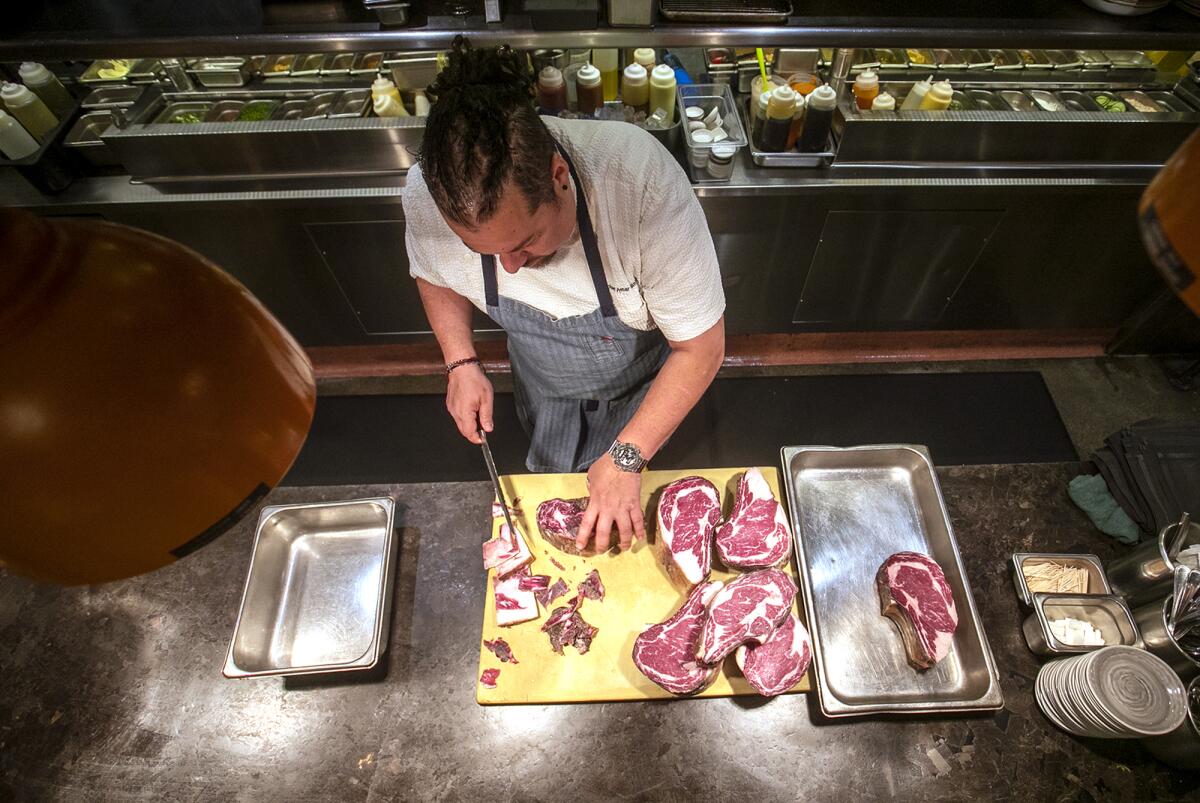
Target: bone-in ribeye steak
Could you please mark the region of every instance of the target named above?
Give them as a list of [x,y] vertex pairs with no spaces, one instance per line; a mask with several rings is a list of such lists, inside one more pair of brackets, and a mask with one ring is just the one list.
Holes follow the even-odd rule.
[[704,478],[693,476],[672,482],[663,489],[657,511],[657,534],[655,545],[661,561],[669,576],[678,586],[689,588],[705,580],[711,572],[712,535],[721,513],[721,497],[715,486]]
[[590,541],[588,546],[581,550],[574,544],[588,503],[588,497],[574,499],[549,499],[539,504],[536,513],[537,527],[543,539],[563,552],[574,555],[591,556],[597,554],[592,546],[595,541]]
[[791,541],[787,518],[782,506],[775,498],[767,481],[758,468],[749,468],[739,480],[731,518],[716,530],[715,543],[718,554],[725,565],[733,568],[750,569],[780,566],[790,557]]
[[953,643],[953,636],[958,624],[958,617],[951,589],[940,566],[927,556],[912,552],[899,552],[887,558],[877,571],[876,580],[882,614],[892,620],[899,629],[909,663],[917,669],[928,669],[948,655]]
[[789,575],[777,569],[765,569],[742,575],[723,587],[710,602],[696,655],[703,664],[715,665],[739,646],[748,642],[761,643],[771,635],[791,611],[797,588]]
[[712,683],[719,673],[719,667],[702,664],[696,658],[697,646],[706,616],[707,605],[724,584],[718,581],[697,585],[682,606],[667,621],[650,626],[639,635],[635,641],[633,652],[633,662],[645,676],[669,692],[679,695],[688,695],[702,690]]
[[793,611],[776,630],[760,645],[744,645],[738,648],[735,654],[736,661],[747,681],[763,696],[775,696],[790,690],[801,680],[811,661],[812,649],[808,632]]

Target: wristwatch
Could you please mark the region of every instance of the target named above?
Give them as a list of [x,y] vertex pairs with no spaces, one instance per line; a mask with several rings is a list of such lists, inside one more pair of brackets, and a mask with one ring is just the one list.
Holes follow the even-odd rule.
[[615,465],[619,470],[636,473],[641,471],[647,463],[640,450],[635,444],[623,442],[616,440],[610,447],[607,453],[611,456]]

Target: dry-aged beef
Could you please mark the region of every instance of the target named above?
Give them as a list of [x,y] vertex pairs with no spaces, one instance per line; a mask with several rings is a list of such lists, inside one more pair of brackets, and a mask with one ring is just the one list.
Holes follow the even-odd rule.
[[519,579],[519,589],[526,591],[536,591],[549,589],[550,584],[550,577],[547,575],[535,575],[529,574],[526,568],[526,573],[522,574]]
[[690,476],[669,484],[662,491],[657,512],[657,535],[655,543],[659,558],[672,582],[681,588],[689,589],[707,578],[711,569],[712,535],[721,513],[721,497],[715,486],[703,477]]
[[592,556],[596,554],[591,542],[583,549],[579,549],[575,542],[588,502],[588,497],[572,499],[550,499],[539,504],[536,513],[538,530],[545,541],[562,551],[573,555]]
[[798,589],[790,576],[781,570],[765,569],[742,575],[723,587],[710,602],[696,656],[705,664],[716,664],[739,646],[748,642],[761,643],[774,632],[791,610]]
[[523,574],[515,572],[503,577],[494,578],[494,598],[496,622],[497,626],[506,627],[535,619],[539,616],[537,602],[533,592],[522,590],[519,585]]
[[502,638],[498,637],[493,640],[484,640],[484,645],[488,649],[503,663],[512,662],[514,665],[519,663],[512,651],[510,645]]
[[496,577],[504,577],[529,563],[534,558],[519,531],[509,528],[507,524],[501,524],[499,536],[483,543],[482,549],[485,569],[496,569]]
[[480,683],[484,688],[491,689],[497,688],[497,681],[501,670],[496,668],[491,668],[483,671],[480,678]]
[[687,695],[701,691],[713,682],[719,673],[719,666],[707,665],[696,660],[697,647],[704,624],[708,604],[724,584],[716,580],[697,585],[680,608],[667,621],[647,627],[634,641],[633,662],[645,676],[669,692],[679,695]]
[[601,580],[598,570],[593,569],[585,579],[578,584],[577,591],[582,597],[597,601],[602,601],[605,594],[605,588]]
[[730,519],[716,529],[715,544],[719,557],[726,566],[743,569],[751,569],[782,566],[789,558],[791,539],[786,515],[781,504],[775,499],[769,484],[758,468],[749,468],[739,481]]
[[548,588],[534,591],[535,596],[541,605],[548,608],[557,598],[563,596],[569,591],[569,585],[560,577],[555,583]]
[[562,656],[564,646],[569,645],[574,647],[580,655],[586,654],[598,630],[584,621],[578,610],[584,599],[578,595],[568,602],[568,606],[555,609],[541,628],[548,635],[552,649]]
[[801,679],[809,666],[812,656],[812,648],[808,632],[793,611],[776,630],[761,645],[744,645],[738,648],[735,654],[736,661],[746,679],[754,689],[764,696],[776,696],[793,688]]
[[875,577],[882,614],[892,620],[899,629],[908,661],[916,669],[930,668],[949,653],[958,623],[958,617],[951,589],[940,566],[927,556],[913,552],[899,552],[884,560]]

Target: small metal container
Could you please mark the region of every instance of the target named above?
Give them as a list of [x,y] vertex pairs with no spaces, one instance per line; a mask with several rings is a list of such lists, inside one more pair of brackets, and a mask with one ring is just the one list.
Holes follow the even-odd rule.
[[879,63],[879,71],[892,71],[905,70],[909,69],[909,64],[906,52],[902,49],[876,49],[876,58]]
[[540,73],[545,67],[552,66],[562,71],[569,63],[569,58],[566,50],[561,48],[542,48],[533,51],[530,57],[535,75]]
[[326,57],[324,54],[308,54],[310,55],[298,56],[292,66],[291,77],[298,77],[317,76],[325,65]]
[[1183,723],[1169,734],[1142,739],[1143,746],[1161,761],[1174,768],[1188,770],[1200,770],[1200,676],[1192,679],[1187,688],[1188,714]]
[[976,89],[970,89],[965,92],[970,98],[979,110],[988,111],[996,111],[1007,112],[1012,110],[1010,106],[997,94],[993,91]]
[[1111,60],[1102,51],[1096,50],[1082,50],[1076,51],[1076,55],[1080,61],[1084,70],[1107,70],[1112,64]]
[[1031,112],[1038,111],[1039,107],[1029,96],[1022,92],[1017,90],[1001,90],[998,94],[1008,105],[1012,110],[1020,112]]
[[1179,113],[1195,113],[1196,109],[1192,108],[1189,104],[1177,95],[1171,92],[1165,91],[1154,91],[1145,93],[1167,111]]
[[993,58],[986,50],[972,49],[967,49],[961,51],[969,69],[976,70],[987,69],[991,69],[996,65]]
[[1113,593],[1105,574],[1100,560],[1097,556],[1090,554],[1052,553],[1017,553],[1012,556],[1013,580],[1017,595],[1023,605],[1031,608],[1034,604],[1034,595],[1041,592],[1034,592],[1029,589],[1024,570],[1026,566],[1031,567],[1046,563],[1055,563],[1070,568],[1081,568],[1086,570],[1088,574],[1087,590],[1086,595],[1109,595]]
[[138,86],[100,86],[90,92],[81,103],[83,109],[107,109],[133,106],[145,91],[144,87]]
[[232,122],[236,120],[244,106],[246,105],[244,101],[232,100],[226,100],[215,103],[205,116],[204,122]]
[[1113,113],[1122,113],[1128,111],[1128,107],[1124,100],[1115,92],[1105,91],[1088,92],[1089,95],[1102,111]]
[[[874,49],[859,49],[855,51],[855,59],[850,68],[852,72],[860,72],[867,69],[878,69],[881,65]],[[753,65],[757,70],[757,63],[755,59]]]
[[279,104],[278,101],[266,99],[257,99],[246,102],[239,112],[237,119],[238,122],[256,122],[271,119],[273,113]]
[[1154,69],[1154,64],[1145,54],[1139,51],[1104,51],[1104,55],[1110,60],[1113,69]]
[[398,2],[394,0],[363,0],[363,6],[370,11],[374,12],[380,24],[384,26],[400,26],[408,23],[411,12],[411,2]]
[[[202,122],[213,104],[206,102],[175,102],[167,105],[153,120],[153,124],[188,124]],[[199,119],[178,119],[182,116],[195,117]]]
[[391,71],[392,80],[401,91],[408,89],[424,89],[436,78],[439,67],[439,54],[435,51],[413,51],[402,53],[390,53],[383,59],[383,66]]
[[[788,75],[799,72],[816,73],[820,54],[817,48],[791,48],[781,47],[776,50],[775,63],[775,71],[781,74]],[[876,51],[877,55],[881,51]]]
[[112,112],[108,110],[97,110],[82,115],[74,124],[64,140],[64,145],[77,150],[88,162],[97,166],[106,167],[120,163],[115,155],[100,136],[113,122]]
[[212,88],[219,88],[245,85],[250,80],[251,73],[248,60],[243,58],[221,57],[223,58],[204,58],[196,60],[191,66],[189,70],[196,80],[204,86]]
[[89,84],[120,83],[128,81],[129,73],[137,61],[130,59],[98,59],[91,64],[81,75],[79,79],[82,83]]
[[293,54],[281,54],[268,57],[261,67],[261,72],[263,76],[264,80],[272,80],[289,77],[296,62],[300,57]]
[[986,52],[993,59],[994,69],[1007,71],[1024,69],[1025,64],[1018,51],[1009,49],[990,49]]
[[144,58],[136,61],[130,69],[125,79],[131,83],[141,85],[154,83],[159,80],[161,70],[161,66],[158,59],[150,58]]
[[935,63],[936,68],[940,70],[955,70],[966,69],[968,66],[968,60],[963,54],[963,50],[949,49],[934,49]]
[[1046,50],[1046,54],[1053,64],[1055,69],[1077,69],[1083,66],[1083,62],[1075,51],[1053,50]]
[[301,114],[301,119],[318,119],[326,117],[330,108],[339,100],[341,92],[322,92],[315,95],[306,103]]
[[1134,619],[1140,631],[1146,649],[1166,661],[1182,680],[1187,681],[1200,675],[1200,664],[1181,649],[1171,635],[1166,622],[1167,615],[1173,599],[1169,597],[1160,603],[1153,602],[1133,610]]
[[384,497],[322,504],[266,506],[260,513],[248,575],[223,674],[229,678],[324,673],[369,669],[377,665],[387,645],[397,545],[394,529],[394,500]]
[[307,100],[297,99],[282,101],[275,109],[271,115],[270,120],[297,120],[302,118],[308,102]]
[[733,50],[729,48],[710,48],[705,51],[706,69],[709,82],[713,84],[730,85],[736,82],[737,70],[737,60]]
[[[1121,598],[1110,595],[1068,595],[1036,593],[1034,597],[1034,611],[1024,621],[1022,629],[1031,651],[1038,655],[1057,655],[1087,652],[1114,645],[1141,647],[1142,643],[1131,612]],[[1050,629],[1050,621],[1069,618],[1086,622],[1101,633],[1105,644],[1096,646],[1067,644],[1059,640]]]
[[354,63],[355,57],[355,53],[338,53],[327,58],[325,63],[321,70],[321,75],[345,75],[349,74]]
[[372,94],[370,89],[363,89],[359,90],[351,90],[343,92],[340,97],[328,110],[327,116],[331,118],[349,118],[362,117],[370,106]]
[[[1156,539],[1143,543],[1124,555],[1109,562],[1106,568],[1107,575],[1114,592],[1127,598],[1131,606],[1137,607],[1147,602],[1156,601],[1172,593],[1174,580],[1175,563],[1168,557],[1168,545],[1174,538],[1180,526],[1176,523],[1163,528]],[[1200,523],[1189,522],[1188,532],[1184,539],[1181,549],[1200,542]]]
[[1118,93],[1120,97],[1126,104],[1129,111],[1144,113],[1163,113],[1167,110],[1144,92],[1138,91],[1122,91]]
[[379,72],[383,66],[383,52],[358,53],[350,69],[350,74],[374,74]]
[[1048,112],[1060,112],[1067,111],[1066,107],[1054,93],[1043,90],[1033,89],[1026,92],[1035,102],[1040,110]]
[[1052,61],[1044,50],[1034,49],[1018,49],[1018,54],[1027,69],[1049,69],[1054,66]]
[[1064,90],[1054,93],[1068,110],[1082,112],[1097,112],[1102,111],[1092,98],[1082,92],[1071,90]]
[[935,67],[936,63],[936,58],[932,50],[916,48],[907,48],[905,51],[910,67],[922,69],[931,69]]
[[969,93],[961,91],[954,91],[949,105],[946,110],[953,111],[968,111],[977,110],[978,107],[973,98]]

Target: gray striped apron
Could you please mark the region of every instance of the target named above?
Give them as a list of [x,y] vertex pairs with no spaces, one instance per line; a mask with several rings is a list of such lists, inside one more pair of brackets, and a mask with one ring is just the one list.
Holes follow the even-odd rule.
[[655,375],[669,354],[669,346],[659,330],[639,331],[623,323],[616,313],[587,207],[587,200],[572,161],[560,145],[559,151],[567,162],[576,192],[578,229],[600,307],[590,313],[558,319],[517,300],[499,296],[496,258],[492,255],[481,256],[487,314],[506,330],[518,416],[531,441],[526,463],[529,471],[558,473],[584,471],[605,452],[636,411]]

